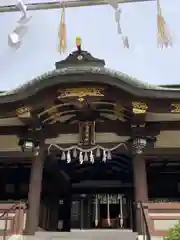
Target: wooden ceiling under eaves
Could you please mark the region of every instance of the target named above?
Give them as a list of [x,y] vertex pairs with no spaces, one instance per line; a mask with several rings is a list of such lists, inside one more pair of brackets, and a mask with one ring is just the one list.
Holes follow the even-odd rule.
[[[180,122],[180,103],[172,102],[168,99],[147,99],[138,98],[125,91],[106,84],[95,84],[89,83],[82,84],[78,83],[74,84],[70,84],[53,86],[36,93],[34,96],[28,98],[22,102],[16,102],[4,104],[4,107],[0,109],[0,126],[7,126],[20,125],[37,125],[41,126],[48,125],[54,125],[58,123],[75,124],[81,121],[94,121],[99,122],[114,121],[118,121],[122,123],[135,124],[142,124],[148,122],[163,122],[167,128],[167,123],[171,121],[176,122]],[[16,119],[16,124],[14,120],[14,119]]]
[[[98,142],[101,141],[108,145],[108,141],[114,144],[118,142],[126,142],[130,137],[132,133],[131,124],[142,124],[147,123],[145,128],[143,130],[145,135],[159,135],[156,147],[170,147],[171,145],[168,140],[170,136],[175,138],[174,130],[180,129],[180,115],[177,113],[171,113],[169,110],[169,105],[167,101],[164,101],[164,106],[168,107],[164,113],[156,101],[157,105],[152,106],[153,100],[149,100],[143,101],[122,90],[111,87],[105,84],[103,85],[89,85],[84,85],[70,86],[67,88],[52,88],[48,93],[44,93],[40,99],[37,94],[36,100],[41,99],[39,102],[35,102],[31,105],[27,105],[27,109],[20,108],[18,116],[25,124],[33,125],[34,123],[44,127],[44,136],[46,136],[47,144],[56,143],[66,144],[66,142],[73,144],[78,143],[78,123],[81,121],[96,121],[96,138]],[[169,120],[174,120],[173,124],[169,124]],[[177,144],[173,143],[175,148]],[[170,132],[166,132],[166,130],[170,130]],[[68,138],[67,133],[70,134]]]
[[[156,102],[152,99],[141,99],[131,95],[123,90],[115,88],[105,84],[98,84],[94,85],[90,84],[81,85],[57,86],[40,92],[25,101],[23,105],[18,105],[8,109],[7,115],[0,119],[0,139],[1,143],[0,152],[8,150],[8,152],[16,151],[20,151],[18,144],[18,138],[23,132],[24,127],[29,126],[44,126],[44,134],[47,144],[55,143],[66,144],[67,141],[70,144],[76,144],[78,141],[78,121],[96,121],[96,136],[99,143],[108,144],[108,141],[114,144],[121,142],[125,142],[131,137],[131,124],[146,124],[147,135],[154,134],[159,134],[155,149],[175,148],[180,149],[179,141],[180,135],[180,115],[178,111],[173,113],[168,108],[171,103],[167,100],[156,100]],[[159,111],[161,103],[164,107]],[[153,103],[155,104],[153,108]],[[165,106],[167,107],[165,111]]]
[[[3,104],[3,108],[0,108],[0,118],[4,118],[15,117],[23,113],[30,111],[32,115],[36,115],[43,119],[42,121],[53,123],[54,116],[61,117],[62,121],[61,122],[68,120],[76,115],[79,119],[82,117],[81,113],[87,114],[87,111],[91,111],[99,118],[98,113],[102,118],[117,119],[118,117],[122,118],[122,111],[124,114],[124,118],[129,119],[133,114],[132,110],[135,104],[139,103],[139,107],[146,107],[146,112],[153,113],[161,113],[165,114],[173,112],[180,113],[180,103],[174,100],[168,99],[159,99],[141,98],[133,95],[121,89],[116,88],[105,84],[91,84],[93,83],[85,84],[79,84],[81,83],[73,84],[70,83],[65,85],[59,85],[47,88],[26,99],[21,102],[20,101],[16,102]],[[87,75],[87,77],[93,77],[88,75]],[[53,82],[53,79],[49,80]],[[63,96],[64,93],[67,96]]]

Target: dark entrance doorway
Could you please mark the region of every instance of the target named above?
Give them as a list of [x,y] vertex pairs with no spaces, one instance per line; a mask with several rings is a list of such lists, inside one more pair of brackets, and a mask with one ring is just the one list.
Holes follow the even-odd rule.
[[99,228],[103,229],[104,228],[132,228],[132,214],[131,210],[132,208],[130,199],[126,196],[121,194],[115,194],[103,193],[99,194],[97,193],[95,194],[88,194],[74,195],[72,203],[71,214],[71,228],[86,229]]
[[[86,162],[80,165],[78,160],[74,159],[71,163],[67,164],[66,162],[60,161],[58,157],[54,157],[48,160],[48,164],[45,164],[44,171],[44,189],[42,195],[42,206],[45,206],[40,218],[41,227],[51,231],[70,231],[71,228],[85,229],[98,228],[133,228],[133,214],[132,207],[133,199],[132,170],[131,159],[126,156],[119,155],[121,156],[116,156],[111,160],[104,163],[97,159],[94,164]],[[60,172],[60,171],[64,173],[64,177]]]

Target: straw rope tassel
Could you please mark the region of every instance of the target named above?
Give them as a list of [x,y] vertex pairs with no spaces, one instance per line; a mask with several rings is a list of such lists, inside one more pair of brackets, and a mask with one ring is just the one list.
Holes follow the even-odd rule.
[[164,47],[168,48],[166,47],[172,46],[172,39],[166,23],[164,18],[162,14],[161,5],[160,7],[160,2],[161,1],[157,0],[157,25],[158,29],[156,30],[158,30],[157,35],[158,46],[162,48]]
[[65,7],[63,7],[61,13],[61,18],[60,23],[58,36],[59,38],[59,44],[58,49],[60,53],[65,53],[67,49],[67,33],[65,19]]

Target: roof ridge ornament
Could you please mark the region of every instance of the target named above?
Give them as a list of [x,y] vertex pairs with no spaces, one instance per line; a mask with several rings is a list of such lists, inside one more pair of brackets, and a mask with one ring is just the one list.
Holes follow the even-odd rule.
[[104,67],[105,65],[105,61],[102,59],[96,58],[92,56],[89,52],[82,50],[82,41],[80,37],[76,37],[76,44],[77,50],[70,53],[68,57],[64,60],[62,60],[58,62],[55,63],[56,67],[56,69],[59,69],[74,66],[79,66],[86,65],[91,66],[89,65],[100,67]]

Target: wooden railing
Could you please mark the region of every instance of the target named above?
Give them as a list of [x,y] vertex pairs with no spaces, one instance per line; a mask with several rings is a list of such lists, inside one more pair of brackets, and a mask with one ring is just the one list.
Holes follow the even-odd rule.
[[151,236],[157,236],[166,237],[170,228],[171,228],[175,225],[180,221],[180,202],[160,202],[154,203],[150,202],[148,203],[142,203],[142,204],[144,211],[145,217],[147,221],[148,226]]
[[149,227],[146,217],[143,204],[142,202],[139,202],[140,211],[141,215],[141,232],[143,233],[141,233],[143,237],[143,240],[151,240],[151,236]]
[[7,235],[8,237],[12,235],[22,235],[24,229],[26,205],[22,202],[17,202],[19,203],[0,203],[0,214],[1,212],[0,218],[1,236],[3,236],[3,240],[6,240]]

